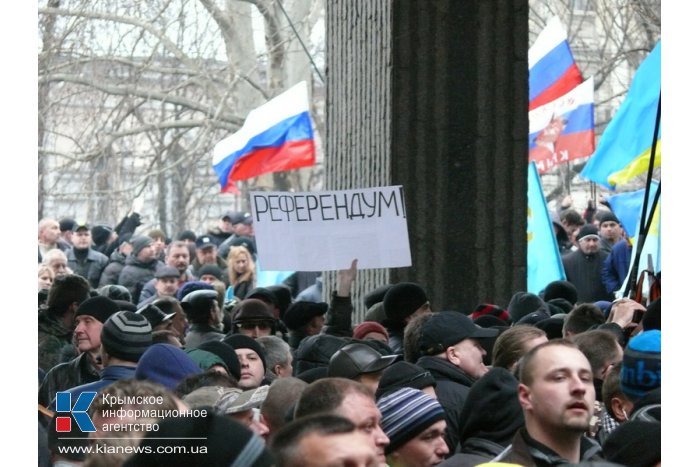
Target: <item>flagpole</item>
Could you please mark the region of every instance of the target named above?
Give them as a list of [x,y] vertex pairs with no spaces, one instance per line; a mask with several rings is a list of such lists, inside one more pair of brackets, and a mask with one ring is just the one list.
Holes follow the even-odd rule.
[[646,220],[647,212],[647,206],[652,178],[653,172],[655,155],[661,116],[661,95],[659,94],[654,132],[652,142],[649,165],[646,183],[640,223],[640,229],[637,238],[636,254],[631,267],[631,271],[625,292],[624,291],[623,296],[631,296],[636,291],[640,258],[647,234],[650,228],[653,215],[660,196],[661,187],[660,182],[655,195],[652,207],[650,219]]

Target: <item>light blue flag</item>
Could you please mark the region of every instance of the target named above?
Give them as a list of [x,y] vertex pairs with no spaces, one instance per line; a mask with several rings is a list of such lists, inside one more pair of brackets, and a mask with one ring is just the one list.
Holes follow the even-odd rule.
[[528,212],[527,235],[527,291],[536,295],[545,288],[550,282],[565,279],[565,274],[561,260],[557,243],[535,163],[530,162],[528,172]]
[[259,262],[256,262],[256,285],[259,287],[265,287],[273,285],[280,285],[283,281],[294,273],[294,271],[264,271],[260,269]]
[[[604,131],[598,143],[597,149],[580,174],[582,178],[588,179],[609,189],[614,189],[618,185],[627,183],[636,176],[645,173],[648,169],[661,87],[661,40],[638,68],[624,101]],[[654,162],[654,168],[661,165],[661,127],[659,129]]]
[[[646,219],[643,221],[645,225],[651,218],[650,227],[640,255],[637,277],[635,278],[638,282],[643,270],[648,269],[649,263],[651,263],[651,270],[656,273],[661,272],[661,200],[660,198],[653,213],[651,209],[658,184],[657,182],[653,181],[647,206]],[[632,239],[633,249],[631,255],[632,262],[636,256],[639,246],[637,239],[642,224],[641,213],[641,204],[644,202],[642,197],[634,235]],[[621,288],[615,294],[618,299],[624,291],[630,279],[631,271],[631,266],[627,276]],[[648,291],[648,284],[644,284],[644,291]]]
[[[633,237],[636,233],[642,211],[642,206],[644,198],[644,189],[635,191],[617,194],[609,197],[607,201],[616,216],[624,228],[628,236]],[[652,180],[647,208],[648,213],[654,198],[658,186],[658,182]]]

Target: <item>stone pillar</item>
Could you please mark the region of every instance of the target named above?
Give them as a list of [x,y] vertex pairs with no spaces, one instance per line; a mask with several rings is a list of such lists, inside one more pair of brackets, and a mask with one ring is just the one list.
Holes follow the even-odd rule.
[[[404,185],[413,267],[382,271],[362,271],[355,295],[357,300],[370,289],[388,282],[415,281],[426,287],[436,309],[472,310],[479,302],[491,302],[505,307],[513,292],[526,288],[526,247],[528,96],[527,80],[528,4],[526,0],[327,0],[327,93],[326,188],[338,189],[397,184]],[[356,309],[364,310],[364,306],[356,300]]]

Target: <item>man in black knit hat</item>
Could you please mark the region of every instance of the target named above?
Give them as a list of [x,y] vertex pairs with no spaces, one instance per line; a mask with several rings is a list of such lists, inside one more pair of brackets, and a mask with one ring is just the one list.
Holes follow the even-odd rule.
[[579,249],[561,259],[562,260],[567,280],[576,287],[579,303],[593,303],[597,301],[613,301],[613,294],[608,292],[602,280],[602,271],[607,254],[603,253],[600,248],[600,236],[597,228],[590,224],[586,224],[579,231],[576,238]]

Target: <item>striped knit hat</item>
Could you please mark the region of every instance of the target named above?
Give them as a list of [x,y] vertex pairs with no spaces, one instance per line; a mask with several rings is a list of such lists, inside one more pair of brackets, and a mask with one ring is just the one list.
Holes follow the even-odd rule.
[[436,422],[440,420],[445,420],[445,411],[438,401],[419,390],[412,388],[403,388],[379,399],[377,405],[382,415],[381,425],[383,430],[389,438],[390,442],[384,453],[389,454],[399,448]]
[[150,324],[147,319],[143,316],[130,311],[121,311],[110,316],[104,324],[101,334],[101,341],[105,351],[109,355],[119,359],[133,362],[137,362],[141,356],[152,343],[152,329]]

